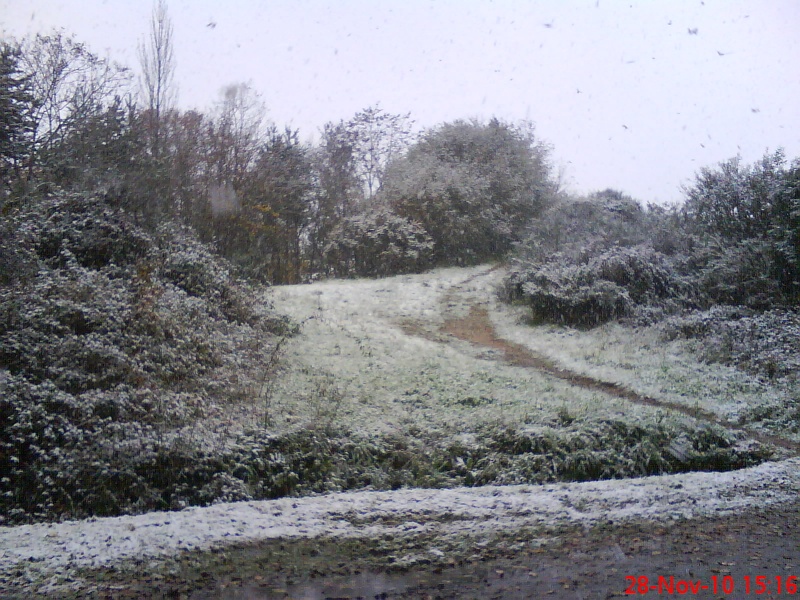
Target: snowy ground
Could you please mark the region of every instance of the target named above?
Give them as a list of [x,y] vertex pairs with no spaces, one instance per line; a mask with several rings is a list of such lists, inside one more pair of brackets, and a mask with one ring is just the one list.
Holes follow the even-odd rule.
[[[497,351],[478,347],[437,332],[447,318],[466,316],[471,305],[489,302],[499,316],[501,307],[493,301],[493,287],[503,272],[483,267],[468,269],[445,269],[429,274],[380,280],[330,281],[308,286],[287,286],[274,289],[275,305],[303,322],[303,337],[291,343],[286,361],[291,366],[276,386],[272,409],[286,427],[322,419],[369,434],[425,429],[434,437],[468,435],[482,423],[544,423],[555,417],[559,409],[567,405],[573,414],[652,417],[656,411],[573,386],[533,370],[510,366],[496,360]],[[321,386],[326,390],[333,381],[341,401],[333,407],[316,392]]]
[[[303,323],[302,334],[289,342],[284,367],[268,399],[262,398],[246,417],[251,421],[266,410],[276,432],[314,425],[338,425],[365,434],[421,432],[436,439],[459,439],[467,443],[480,423],[538,424],[551,420],[565,407],[574,415],[621,418],[634,422],[665,418],[664,411],[573,385],[532,369],[512,366],[499,361],[496,350],[477,347],[439,332],[446,319],[465,316],[474,304],[486,307],[498,335],[527,347],[577,372],[624,385],[642,394],[703,409],[733,420],[743,405],[763,402],[774,391],[728,367],[698,364],[680,343],[661,344],[652,331],[631,332],[613,324],[587,333],[555,327],[527,328],[519,324],[520,310],[496,302],[493,290],[503,271],[484,266],[468,269],[445,269],[422,275],[377,280],[337,281],[274,288],[270,293],[277,308]],[[0,528],[0,573],[24,570],[33,578],[64,575],[74,568],[97,566],[244,541],[288,537],[403,535],[478,536],[533,526],[643,518],[659,520],[712,514],[796,499],[800,488],[800,459],[789,459],[735,472],[687,474],[630,480],[551,485],[344,493],[325,496],[218,505],[175,512],[57,524]]]
[[408,535],[491,537],[499,533],[516,531],[526,527],[556,526],[573,523],[590,525],[601,520],[617,522],[634,519],[661,521],[727,513],[757,504],[761,506],[794,500],[800,492],[800,458],[738,471],[718,474],[699,473],[638,479],[539,486],[513,486],[430,490],[408,489],[391,492],[360,492],[256,502],[223,504],[174,512],[0,529],[0,561],[6,574],[24,567],[32,578],[65,575],[75,568],[105,566],[129,559],[153,559],[183,551],[219,547],[231,543],[304,537],[375,537],[383,534]]
[[[525,307],[510,307],[498,301],[494,290],[504,275],[503,270],[484,266],[467,269],[442,269],[428,274],[378,280],[330,281],[308,286],[275,287],[274,296],[277,306],[305,322],[303,336],[291,344],[289,362],[292,366],[276,389],[273,411],[289,426],[316,418],[330,418],[339,423],[372,432],[417,427],[437,429],[444,433],[468,432],[481,422],[544,423],[566,405],[572,414],[633,419],[654,419],[659,411],[574,386],[534,370],[498,363],[496,350],[481,348],[437,333],[445,319],[465,316],[473,305],[485,306],[498,336],[528,348],[577,373],[626,386],[639,394],[713,413],[730,422],[736,422],[742,408],[775,402],[781,392],[732,367],[700,364],[682,341],[662,342],[654,329],[632,330],[613,323],[588,332],[553,326],[525,327]],[[319,403],[315,390],[322,382],[334,381],[342,399],[335,407]],[[459,410],[469,397],[492,400]],[[403,334],[411,329],[419,335]]]

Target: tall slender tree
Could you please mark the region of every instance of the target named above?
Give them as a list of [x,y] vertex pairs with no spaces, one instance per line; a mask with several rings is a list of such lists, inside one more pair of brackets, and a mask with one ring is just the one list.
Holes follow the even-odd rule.
[[146,123],[149,137],[150,153],[158,159],[164,151],[164,120],[167,113],[173,106],[176,100],[177,93],[174,81],[175,66],[173,42],[173,28],[165,0],[158,0],[153,8],[149,33],[145,41],[139,45],[139,59],[141,70],[140,89],[147,111]]
[[247,227],[254,233],[260,255],[256,258],[263,262],[267,278],[274,283],[298,283],[302,272],[302,244],[310,216],[313,182],[308,148],[299,141],[299,131],[287,128],[282,132],[273,126],[266,132],[266,140],[260,150],[245,194]]
[[16,179],[20,178],[21,170],[28,153],[28,144],[32,126],[29,117],[32,98],[27,89],[28,78],[24,75],[19,64],[20,52],[17,46],[2,42],[0,46],[0,185],[7,188]]
[[226,86],[221,90],[215,111],[215,117],[209,128],[209,151],[211,155],[209,163],[209,174],[217,185],[229,184],[236,188],[241,186],[248,170],[252,168],[260,146],[265,140],[266,108],[259,94],[248,83],[238,83]]

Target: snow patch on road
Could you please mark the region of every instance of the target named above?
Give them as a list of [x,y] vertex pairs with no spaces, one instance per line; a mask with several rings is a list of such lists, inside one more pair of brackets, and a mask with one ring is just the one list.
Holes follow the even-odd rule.
[[42,575],[67,568],[108,566],[126,560],[156,558],[188,550],[210,549],[232,543],[255,542],[281,538],[370,537],[390,533],[394,535],[492,535],[526,528],[640,519],[665,520],[720,514],[755,505],[762,506],[795,500],[800,492],[800,459],[792,459],[728,473],[691,473],[678,476],[659,476],[633,480],[621,480],[537,486],[512,486],[447,489],[406,489],[389,492],[351,492],[324,496],[223,504],[180,511],[59,523],[0,528],[0,565],[6,574],[24,565],[32,567]]

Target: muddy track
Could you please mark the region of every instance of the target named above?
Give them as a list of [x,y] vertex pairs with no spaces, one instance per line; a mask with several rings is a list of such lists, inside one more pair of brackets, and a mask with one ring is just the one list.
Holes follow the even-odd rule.
[[[502,351],[502,361],[514,366],[534,369],[578,387],[603,393],[635,403],[677,412],[688,416],[700,421],[721,426],[731,430],[744,432],[747,436],[761,443],[773,445],[790,451],[792,455],[800,455],[800,444],[780,437],[753,430],[728,421],[711,412],[677,403],[646,396],[617,383],[605,381],[581,374],[562,367],[551,360],[521,345],[498,337],[490,320],[488,310],[484,307],[473,303],[466,317],[446,319],[439,332],[469,342],[477,346]],[[489,270],[473,275],[454,288],[445,296],[445,300],[451,300],[456,294],[456,290],[478,278],[503,267],[497,264]],[[419,329],[406,324],[403,329],[408,333],[421,334]],[[440,336],[428,336],[439,343],[446,341]]]

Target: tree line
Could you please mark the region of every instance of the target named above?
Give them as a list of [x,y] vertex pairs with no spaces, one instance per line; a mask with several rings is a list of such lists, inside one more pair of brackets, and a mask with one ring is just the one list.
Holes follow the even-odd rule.
[[0,201],[7,212],[31,195],[65,191],[95,191],[151,229],[170,219],[189,226],[246,275],[273,283],[296,283],[318,275],[359,276],[418,271],[438,264],[469,264],[505,253],[520,236],[521,225],[540,212],[556,192],[547,149],[535,136],[532,124],[458,119],[414,135],[410,114],[390,114],[378,105],[365,108],[347,120],[325,123],[315,144],[302,141],[299,130],[270,123],[261,95],[247,83],[224,86],[210,111],[182,110],[175,106],[172,26],[163,0],[154,7],[149,37],[139,47],[140,74],[99,56],[64,31],[4,42],[0,51]]
[[[365,108],[346,120],[324,124],[315,143],[302,141],[298,130],[271,123],[259,93],[245,82],[225,86],[209,111],[176,108],[172,27],[164,0],[158,0],[153,11],[149,34],[139,48],[139,73],[94,54],[88,47],[61,31],[0,45],[0,201],[5,214],[32,196],[60,191],[98,192],[150,230],[169,220],[188,226],[248,276],[272,283],[294,283],[320,276],[376,276],[420,271],[433,266],[469,264],[543,248],[575,227],[589,229],[580,239],[613,238],[608,219],[566,222],[575,200],[562,192],[551,166],[549,148],[537,138],[531,122],[457,120],[416,133],[410,114],[390,114],[378,105]],[[799,165],[777,150],[751,166],[736,158],[700,171],[684,191],[685,203],[675,210],[643,209],[647,225],[632,226],[639,236],[654,236],[701,259],[687,261],[680,269],[703,270],[719,301],[769,304],[775,300],[796,302],[800,280],[800,213],[798,202]],[[559,227],[546,228],[554,218]]]

